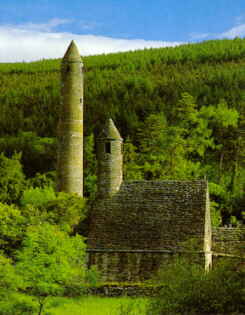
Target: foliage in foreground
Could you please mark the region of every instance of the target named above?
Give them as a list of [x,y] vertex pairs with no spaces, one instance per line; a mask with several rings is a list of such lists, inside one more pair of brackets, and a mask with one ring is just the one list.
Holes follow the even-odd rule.
[[[16,255],[15,265],[1,253],[0,258],[0,314],[18,314],[17,310],[21,310],[20,314],[34,314],[35,309],[38,310],[38,314],[43,314],[47,298],[66,295],[80,295],[84,293],[88,280],[90,277],[90,272],[85,269],[85,245],[82,237],[78,235],[71,237],[65,232],[60,230],[57,226],[51,225],[47,222],[38,226],[32,226],[28,228],[21,248]],[[32,301],[23,298],[19,300],[18,292],[24,292],[26,296],[32,297]]]
[[26,237],[23,242],[23,248],[17,253],[17,270],[22,276],[28,289],[29,287],[33,295],[38,295],[45,296],[50,294],[50,291],[56,295],[64,291],[63,283],[65,287],[69,287],[69,281],[73,280],[76,278],[78,282],[83,282],[85,275],[84,261],[85,251],[85,246],[82,237],[78,235],[71,237],[66,233],[62,231],[57,227],[47,223],[42,225],[28,229]]
[[229,261],[221,261],[214,269],[207,273],[203,270],[203,267],[197,264],[193,264],[183,259],[179,259],[162,271],[159,277],[159,281],[163,286],[158,297],[152,300],[149,304],[147,315],[177,315],[224,314],[244,314],[245,310],[244,270],[240,264]]

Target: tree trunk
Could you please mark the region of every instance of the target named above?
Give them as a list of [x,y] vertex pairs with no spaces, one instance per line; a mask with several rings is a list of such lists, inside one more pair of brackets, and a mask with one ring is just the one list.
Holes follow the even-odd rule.
[[39,311],[38,315],[41,315],[42,313],[43,308],[44,304],[43,303],[39,303],[40,307],[39,306]]
[[45,296],[44,298],[40,298],[39,301],[39,310],[38,315],[42,315],[43,310],[44,308],[44,306],[45,302],[44,304]]
[[223,164],[224,156],[224,151],[222,151],[220,156],[219,167],[219,183],[221,183],[222,177]]

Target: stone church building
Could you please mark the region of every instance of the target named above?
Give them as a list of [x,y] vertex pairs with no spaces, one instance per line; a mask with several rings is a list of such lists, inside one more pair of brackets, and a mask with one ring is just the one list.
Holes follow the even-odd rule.
[[209,205],[208,185],[205,180],[187,181],[123,181],[123,171],[122,139],[112,120],[109,119],[97,140],[98,182],[98,192],[96,200],[91,210],[91,217],[88,240],[89,265],[97,265],[103,276],[104,281],[140,281],[151,277],[153,272],[157,271],[161,265],[177,254],[186,253],[191,250],[188,246],[188,241],[196,239],[196,254],[207,268],[211,265],[211,225]]
[[[211,248],[211,227],[208,186],[206,180],[184,181],[169,180],[163,181],[123,181],[123,154],[122,146],[123,140],[113,122],[110,118],[106,123],[97,140],[98,182],[97,181],[98,191],[97,196],[90,212],[90,222],[87,243],[88,265],[97,265],[105,281],[140,281],[148,278],[173,256],[193,252],[187,244],[195,239],[195,253],[201,261],[206,269],[210,268],[212,259]],[[58,165],[57,170],[59,190],[77,194],[83,197],[83,76],[81,58],[75,43],[72,41],[62,61],[61,76],[62,84],[60,114],[58,133]],[[220,235],[218,230],[216,239],[220,241]]]

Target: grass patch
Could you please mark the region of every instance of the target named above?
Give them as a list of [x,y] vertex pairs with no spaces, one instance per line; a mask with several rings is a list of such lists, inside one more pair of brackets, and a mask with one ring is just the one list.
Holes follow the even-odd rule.
[[147,299],[141,298],[133,298],[125,297],[115,298],[95,297],[89,296],[91,297],[83,297],[78,299],[74,299],[62,298],[53,299],[52,304],[55,303],[58,305],[48,310],[50,315],[87,315],[136,315],[140,314],[143,315],[145,314],[146,304]]

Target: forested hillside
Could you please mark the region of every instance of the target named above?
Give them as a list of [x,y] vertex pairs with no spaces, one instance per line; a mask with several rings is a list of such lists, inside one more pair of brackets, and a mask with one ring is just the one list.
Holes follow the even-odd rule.
[[[83,58],[84,67],[85,89],[85,182],[86,195],[92,198],[95,190],[96,171],[93,133],[98,133],[107,117],[112,117],[124,139],[125,179],[190,179],[207,178],[210,184],[212,203],[213,221],[215,225],[231,223],[235,225],[241,221],[245,203],[244,194],[245,172],[243,163],[245,155],[244,135],[245,127],[245,39],[211,41],[172,48],[151,49],[140,51],[87,57]],[[31,63],[0,64],[0,149],[9,160],[2,155],[0,162],[0,196],[1,202],[20,204],[24,193],[34,187],[48,191],[48,187],[54,185],[56,156],[56,130],[60,100],[60,60],[45,60]],[[7,182],[11,189],[4,191]],[[14,165],[7,169],[6,163]],[[15,152],[22,154],[12,157]]]

